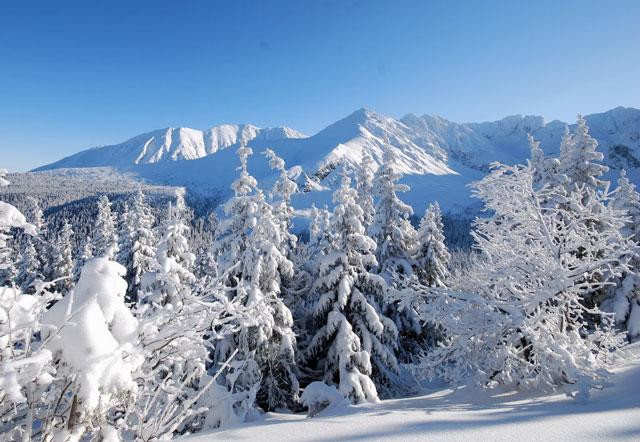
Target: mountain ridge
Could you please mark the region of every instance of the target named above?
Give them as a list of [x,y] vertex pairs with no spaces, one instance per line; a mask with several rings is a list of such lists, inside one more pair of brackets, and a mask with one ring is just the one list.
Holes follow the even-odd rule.
[[[331,203],[330,192],[338,183],[336,170],[343,162],[354,168],[359,164],[365,151],[374,159],[374,169],[381,163],[384,148],[396,150],[397,163],[393,165],[406,175],[404,179],[413,189],[406,197],[418,212],[431,200],[438,199],[446,210],[470,206],[468,183],[485,175],[492,163],[497,161],[509,164],[522,163],[529,157],[527,134],[531,133],[549,155],[557,153],[566,124],[556,120],[545,122],[543,117],[528,115],[512,115],[493,122],[469,123],[456,123],[439,116],[407,114],[399,120],[362,107],[313,135],[304,138],[301,133],[286,127],[261,129],[249,124],[216,126],[207,132],[186,128],[162,129],[137,136],[121,144],[83,151],[52,164],[41,166],[38,171],[62,168],[93,167],[112,167],[156,184],[179,185],[201,192],[215,191],[225,195],[230,195],[229,186],[235,177],[237,164],[234,146],[245,143],[257,152],[250,160],[251,173],[266,187],[275,176],[261,152],[270,147],[287,162],[291,176],[307,193],[298,197],[307,208],[311,203]],[[625,168],[633,181],[640,185],[640,109],[618,107],[608,111],[585,116],[591,133],[598,142],[611,171],[608,177],[614,180],[620,169]]]

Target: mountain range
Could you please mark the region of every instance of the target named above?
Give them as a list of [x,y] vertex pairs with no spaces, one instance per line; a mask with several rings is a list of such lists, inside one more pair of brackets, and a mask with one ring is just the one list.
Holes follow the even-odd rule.
[[[260,128],[249,124],[217,126],[205,131],[187,128],[167,128],[136,136],[121,144],[92,148],[37,168],[34,172],[63,173],[69,169],[108,167],[154,184],[185,186],[195,193],[217,193],[223,198],[231,194],[230,185],[236,175],[237,159],[235,153],[238,146],[246,144],[255,150],[249,165],[251,173],[267,188],[275,176],[261,152],[270,147],[286,161],[290,177],[297,181],[302,190],[293,201],[301,208],[330,202],[332,189],[337,185],[337,169],[344,162],[351,166],[358,164],[365,150],[370,154],[378,167],[386,145],[397,151],[396,168],[405,174],[404,181],[413,188],[404,198],[420,213],[431,200],[438,200],[447,211],[464,211],[474,206],[467,184],[484,176],[495,161],[511,164],[525,162],[529,155],[527,134],[532,134],[548,154],[557,153],[566,123],[558,121],[545,122],[541,116],[510,116],[498,121],[479,123],[456,123],[438,116],[409,114],[398,120],[366,109],[360,109],[310,137],[288,127]],[[640,185],[640,109],[619,107],[609,111],[585,116],[592,136],[598,140],[613,180],[624,167],[636,183]]]

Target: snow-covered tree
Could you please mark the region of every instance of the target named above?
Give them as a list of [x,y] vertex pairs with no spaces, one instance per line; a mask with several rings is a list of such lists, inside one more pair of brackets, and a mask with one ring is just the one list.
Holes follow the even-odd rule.
[[[615,286],[609,288],[609,296],[603,303],[603,309],[614,312],[616,316],[616,322],[625,325],[630,338],[634,338],[640,335],[640,278],[637,274],[640,270],[640,256],[631,256],[630,261],[631,271],[622,275]],[[640,194],[635,190],[635,185],[631,183],[624,170],[622,170],[618,181],[618,185],[611,202],[612,207],[626,213],[628,219],[622,230],[622,234],[637,244],[640,244]]]
[[[636,247],[619,232],[625,221],[624,213],[606,204],[611,196],[584,185],[569,193],[562,187],[534,189],[532,167],[495,165],[493,171],[484,179],[474,184],[474,194],[483,200],[490,217],[478,219],[473,234],[482,257],[460,281],[454,282],[450,288],[414,288],[401,299],[407,304],[412,295],[420,302],[412,304],[426,322],[434,323],[443,330],[446,338],[422,358],[422,367],[429,374],[457,383],[473,382],[488,386],[500,384],[521,387],[552,388],[562,384],[573,384],[583,392],[601,381],[612,353],[622,341],[612,328],[613,317],[584,301],[626,270],[626,258]],[[557,207],[546,207],[546,201],[565,201]],[[599,325],[593,328],[595,317]]]
[[329,237],[330,221],[331,212],[326,207],[319,209],[312,205],[310,216],[309,237],[309,247],[313,253],[321,253],[325,248]]
[[51,246],[52,255],[49,260],[50,266],[50,271],[53,279],[63,278],[56,285],[57,289],[65,293],[72,286],[73,280],[74,263],[72,253],[72,241],[73,231],[71,225],[66,221]]
[[130,208],[130,205],[128,201],[123,201],[121,213],[116,217],[117,223],[116,228],[117,232],[116,235],[118,243],[118,250],[115,257],[115,261],[121,264],[127,269],[128,273],[125,280],[129,281],[129,274],[131,269],[133,226],[133,220]]
[[93,248],[92,253],[94,257],[104,257],[110,259],[116,258],[118,251],[118,239],[116,229],[116,224],[115,217],[111,209],[111,204],[107,196],[103,194],[98,201],[98,211],[92,244]]
[[[247,239],[251,230],[256,225],[258,210],[260,206],[259,197],[255,190],[258,182],[249,174],[247,166],[248,157],[252,154],[251,148],[242,145],[237,151],[241,164],[239,169],[240,175],[231,185],[234,195],[227,201],[223,207],[226,218],[219,220],[216,232],[216,239],[213,246],[214,254],[218,263],[218,269],[221,274],[228,273],[230,286],[240,278],[242,269],[239,264],[247,246]],[[233,266],[233,272],[228,272]]]
[[364,150],[362,154],[362,158],[360,163],[355,170],[355,186],[358,196],[358,200],[357,201],[363,211],[363,224],[365,229],[369,229],[374,219],[375,214],[375,210],[373,198],[374,194],[374,181],[373,160],[368,151]]
[[[41,398],[44,391],[53,380],[55,371],[52,365],[52,352],[42,347],[37,339],[42,331],[41,318],[46,306],[57,298],[41,285],[33,295],[22,294],[18,288],[0,287],[0,430],[6,440],[31,440],[34,426],[43,412]],[[10,229],[21,229],[31,236],[37,233],[34,225],[27,223],[26,218],[14,206],[0,201],[0,243],[9,238]],[[0,186],[9,185],[8,181],[4,178],[6,171],[0,169]],[[7,264],[0,255],[0,264]]]
[[291,179],[287,173],[284,160],[276,155],[272,149],[266,149],[265,154],[269,161],[270,167],[279,173],[278,177],[274,183],[270,193],[273,215],[280,227],[282,244],[286,249],[287,256],[294,250],[297,242],[297,237],[291,232],[292,224],[292,219],[294,215],[294,210],[291,204],[291,197],[299,190],[296,182]]
[[567,130],[563,136],[560,148],[560,159],[559,172],[565,181],[565,185],[569,191],[573,191],[575,187],[580,187],[584,185],[595,189],[602,186],[605,183],[601,180],[601,176],[608,171],[608,167],[599,163],[603,160],[603,154],[597,150],[598,142],[589,135],[586,120],[580,115],[577,122],[577,126],[573,135]]
[[413,212],[411,207],[399,199],[396,193],[409,191],[409,186],[397,182],[402,178],[402,174],[394,170],[394,165],[396,161],[396,154],[394,148],[387,146],[384,152],[383,161],[375,175],[375,185],[377,200],[375,206],[375,216],[369,230],[371,236],[376,242],[378,246],[376,253],[382,275],[388,278],[392,273],[410,274],[412,270],[411,256],[416,237],[416,233],[409,220]]
[[195,260],[195,256],[190,250],[187,238],[189,227],[184,223],[183,218],[186,209],[182,192],[178,191],[176,195],[175,205],[169,204],[168,215],[161,229],[161,239],[156,250],[155,261],[151,264],[152,272],[147,273],[143,276],[144,280],[142,284],[145,290],[142,302],[153,304],[162,309],[168,305],[174,308],[184,303],[185,299],[193,289],[195,278],[192,271]]
[[84,264],[93,258],[93,247],[91,241],[91,237],[87,237],[82,244],[77,254],[77,258],[75,261],[73,276],[74,274],[74,280],[77,280],[79,277]]
[[439,204],[436,202],[429,205],[424,216],[421,220],[417,234],[418,244],[415,257],[415,266],[418,276],[422,283],[430,287],[441,287],[446,286],[446,281],[449,276],[449,272],[448,267],[450,259],[450,255],[444,241],[443,226],[442,217]]
[[277,210],[275,216],[273,209],[257,186],[257,182],[249,173],[247,167],[248,156],[252,153],[250,148],[243,146],[238,149],[240,161],[240,175],[232,185],[235,195],[223,207],[227,218],[220,220],[218,239],[214,246],[220,272],[227,272],[226,283],[230,289],[231,299],[248,307],[253,307],[261,313],[256,317],[256,325],[239,330],[216,345],[215,362],[224,361],[234,349],[238,349],[238,359],[251,360],[257,364],[257,372],[241,381],[238,386],[247,388],[261,378],[258,400],[260,405],[266,409],[293,405],[297,397],[298,385],[294,358],[295,338],[292,329],[293,321],[289,310],[281,300],[282,280],[292,276],[293,267],[286,255],[291,234],[284,227],[288,209],[284,212]]
[[25,293],[32,293],[35,288],[35,284],[44,280],[40,258],[34,244],[35,241],[29,235],[23,242],[23,248],[20,261],[18,267],[18,272],[16,282],[21,291]]
[[[139,399],[129,416],[129,426],[138,439],[145,440],[169,436],[178,431],[193,431],[203,428],[210,409],[214,426],[219,426],[243,415],[253,406],[256,391],[233,392],[215,383],[222,370],[228,367],[213,366],[213,378],[207,372],[212,343],[253,324],[252,315],[240,302],[228,299],[220,279],[207,280],[206,285],[198,286],[191,270],[196,257],[189,251],[188,228],[184,221],[186,207],[180,190],[175,203],[169,206],[169,212],[161,228],[161,237],[151,271],[143,275],[140,302],[137,308],[141,332],[140,343],[146,358],[139,370]],[[220,407],[228,413],[225,419],[220,418]],[[233,350],[227,358],[236,356]]]
[[145,200],[144,194],[140,188],[134,195],[132,200],[129,218],[130,226],[130,285],[128,289],[131,298],[135,300],[140,296],[140,290],[141,278],[143,274],[151,270],[154,257],[156,253],[155,246],[156,241],[155,234],[153,229],[155,220],[150,208]]
[[397,330],[394,323],[382,314],[382,302],[386,286],[384,279],[368,271],[378,265],[375,256],[376,243],[365,233],[363,223],[363,211],[357,203],[357,193],[350,185],[350,178],[345,174],[340,188],[334,193],[335,206],[331,220],[328,249],[316,258],[316,271],[313,290],[318,300],[312,311],[316,327],[316,331],[306,350],[305,358],[308,365],[320,371],[325,382],[336,385],[341,393],[353,402],[374,401],[379,397],[372,376],[381,386],[386,383],[390,373],[397,371],[397,362],[394,354],[397,343]]

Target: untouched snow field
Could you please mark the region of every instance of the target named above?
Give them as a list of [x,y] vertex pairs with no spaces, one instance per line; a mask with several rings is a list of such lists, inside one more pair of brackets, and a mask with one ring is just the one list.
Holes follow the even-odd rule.
[[383,401],[379,403],[346,407],[322,413],[311,419],[302,414],[289,414],[267,413],[257,421],[235,428],[184,438],[185,442],[203,442],[213,440],[305,441],[360,440],[438,440],[457,441],[480,440],[504,441],[527,440],[581,440],[619,441],[628,440],[640,441],[640,341],[628,347],[629,360],[614,369],[609,386],[603,390],[594,392],[587,402],[574,399],[564,394],[541,395],[471,389],[444,389],[419,397]]

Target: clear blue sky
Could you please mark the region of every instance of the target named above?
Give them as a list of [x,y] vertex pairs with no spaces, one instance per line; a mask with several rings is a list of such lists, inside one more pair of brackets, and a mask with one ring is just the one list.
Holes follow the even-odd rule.
[[573,120],[576,114],[603,111],[618,105],[640,107],[640,1],[383,1],[194,1],[60,1],[0,0],[0,167],[23,171],[88,147],[119,142],[144,131],[171,126],[207,128],[217,124],[249,122],[261,126],[288,125],[309,134],[363,106],[398,118],[407,113],[435,113],[456,121],[486,121],[517,113],[542,115],[549,119]]

